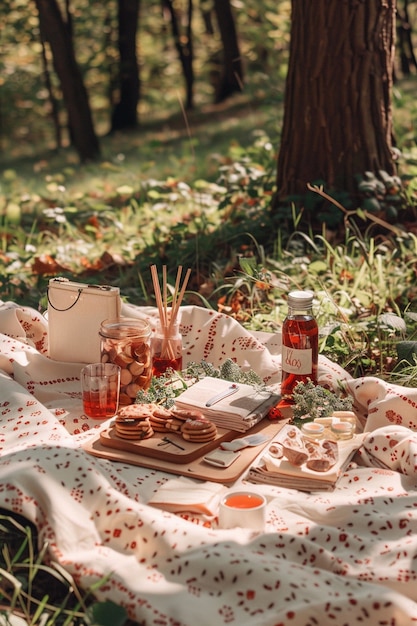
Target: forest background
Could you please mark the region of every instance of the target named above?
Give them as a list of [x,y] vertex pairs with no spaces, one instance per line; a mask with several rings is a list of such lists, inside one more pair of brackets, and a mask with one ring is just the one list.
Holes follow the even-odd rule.
[[[314,288],[321,325],[326,330],[321,350],[356,372],[392,373],[398,339],[413,338],[416,259],[415,223],[416,151],[414,120],[416,2],[405,0],[397,2],[396,46],[392,93],[394,130],[399,177],[385,171],[358,172],[357,191],[327,189],[326,180],[315,181],[302,197],[294,195],[272,211],[291,38],[291,3],[284,0],[199,2],[122,0],[110,2],[35,0],[7,0],[0,6],[0,16],[6,26],[1,33],[0,139],[1,147],[0,208],[1,212],[0,297],[44,309],[46,285],[51,276],[61,275],[89,282],[118,284],[125,298],[137,304],[153,304],[149,265],[166,263],[172,279],[179,264],[194,269],[186,301],[220,309],[254,329],[278,330],[286,310],[286,295],[291,287]],[[55,58],[38,18],[38,10],[45,23],[59,6],[63,25],[68,31],[92,116],[93,154],[89,156],[76,148]],[[119,24],[121,9],[140,8],[137,25],[139,96],[135,119],[122,128],[115,122],[121,91]],[[232,31],[240,51],[238,60],[228,48]],[[374,15],[394,2],[371,1]],[[222,31],[221,14],[226,22],[232,15],[234,30]],[[311,163],[322,156],[305,145]],[[321,10],[334,7],[334,2],[320,0]],[[186,56],[193,53],[192,73]]]

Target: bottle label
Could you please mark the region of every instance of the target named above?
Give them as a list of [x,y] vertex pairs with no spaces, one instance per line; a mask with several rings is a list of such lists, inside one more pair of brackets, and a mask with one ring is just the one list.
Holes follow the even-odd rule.
[[296,349],[282,345],[282,369],[286,372],[292,374],[307,375],[312,374],[312,349]]

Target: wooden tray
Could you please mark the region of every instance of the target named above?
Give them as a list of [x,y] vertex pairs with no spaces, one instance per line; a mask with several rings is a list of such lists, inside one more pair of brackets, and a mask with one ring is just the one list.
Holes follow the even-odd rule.
[[[224,441],[228,441],[243,435],[236,432],[219,428],[215,439],[209,442],[203,443],[194,443],[187,441],[179,434],[175,432],[161,433],[155,433],[153,436],[146,439],[134,441],[124,439],[118,436],[114,426],[101,432],[100,437],[100,441],[103,446],[113,448],[119,450],[180,464],[189,463],[199,457],[204,456],[209,452],[217,447]],[[174,443],[164,443],[164,437]]]
[[[143,454],[135,450],[135,452],[103,445],[103,439],[107,444],[110,440],[109,436],[103,433],[104,437],[99,436],[83,444],[83,449],[94,456],[110,460],[167,472],[173,474],[186,476],[193,478],[228,484],[237,480],[280,430],[287,421],[274,422],[264,419],[244,434],[264,433],[268,437],[268,441],[264,444],[254,447],[249,447],[242,450],[234,462],[227,468],[215,467],[205,462],[204,457],[208,451],[202,452],[200,447],[194,460],[184,463],[155,457]],[[228,441],[243,434],[227,430]],[[218,446],[220,442],[216,440],[214,448]]]

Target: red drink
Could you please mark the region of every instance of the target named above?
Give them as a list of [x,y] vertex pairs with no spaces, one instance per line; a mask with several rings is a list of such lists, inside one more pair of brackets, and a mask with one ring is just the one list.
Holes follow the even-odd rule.
[[250,494],[237,493],[229,496],[225,499],[224,504],[229,507],[243,509],[249,509],[258,507],[264,505],[264,499],[259,496]]
[[152,376],[158,377],[165,373],[167,369],[171,368],[175,371],[181,371],[182,367],[182,356],[174,359],[162,358],[160,356],[154,355],[152,361]]
[[120,382],[120,376],[121,368],[117,365],[110,363],[97,363],[84,366],[81,373],[82,396],[84,413],[89,417],[96,419],[105,419],[113,416],[117,413],[119,400]]
[[267,500],[264,496],[255,493],[242,491],[231,493],[225,496],[220,503],[219,510],[219,526],[222,528],[232,528],[236,527],[249,528],[260,530],[264,529],[265,521]]
[[300,382],[308,383],[308,379],[317,384],[318,358],[318,325],[311,311],[312,299],[312,292],[293,292],[289,297],[289,311],[282,328],[282,371],[281,394],[283,399],[292,399],[294,387]]
[[85,414],[90,417],[97,419],[103,419],[114,416],[116,414],[118,406],[117,399],[118,401],[118,393],[116,391],[109,392],[106,397],[104,403],[101,403],[98,394],[94,394],[90,392],[83,392],[83,406]]
[[158,377],[164,374],[169,367],[176,371],[181,371],[182,367],[182,337],[179,328],[179,324],[177,320],[172,326],[167,329],[163,329],[158,319],[156,330],[151,340],[152,352],[152,372],[153,376]]

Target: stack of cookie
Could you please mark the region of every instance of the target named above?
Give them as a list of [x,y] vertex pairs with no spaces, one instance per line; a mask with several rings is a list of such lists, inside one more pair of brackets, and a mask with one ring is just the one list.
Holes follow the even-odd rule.
[[150,419],[152,412],[149,404],[134,404],[123,407],[119,410],[114,423],[116,432],[119,437],[130,440],[140,440],[148,438],[152,436],[154,432]]
[[178,409],[174,406],[170,411],[171,417],[167,422],[167,426],[170,431],[177,432],[181,434],[182,429],[187,420],[194,419],[204,418],[201,412],[192,410]]
[[186,440],[195,443],[206,443],[214,440],[217,435],[217,428],[215,424],[203,416],[200,411],[173,408],[169,410],[155,404],[133,404],[121,408],[116,417],[114,423],[116,434],[123,439],[136,440],[146,439],[157,433],[176,432]]
[[206,419],[189,419],[182,425],[181,431],[182,437],[186,440],[195,443],[204,443],[209,442],[215,439],[217,434],[217,428],[214,423]]
[[172,417],[171,412],[167,409],[158,405],[154,404],[149,406],[151,406],[151,410],[150,421],[154,432],[160,433],[164,433],[169,432],[169,422]]

